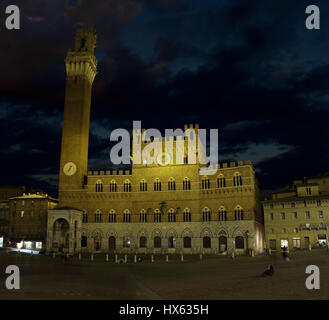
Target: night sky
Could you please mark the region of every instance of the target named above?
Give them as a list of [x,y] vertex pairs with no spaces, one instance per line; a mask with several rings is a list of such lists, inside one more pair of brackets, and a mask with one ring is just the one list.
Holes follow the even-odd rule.
[[[219,158],[221,162],[235,160],[252,160],[262,189],[270,190],[284,186],[294,179],[329,171],[328,131],[329,115],[329,1],[275,0],[111,0],[1,0],[0,7],[0,134],[0,185],[38,186],[56,196],[57,189],[65,86],[65,68],[64,61],[68,48],[73,48],[75,29],[79,24],[93,24],[98,32],[96,54],[99,64],[94,84],[91,112],[89,159],[89,169],[108,169],[111,165],[109,161],[110,131],[117,128],[132,129],[132,120],[141,120],[144,128],[181,128],[186,123],[199,123],[202,128],[219,128]],[[21,11],[21,30],[9,31],[5,29],[5,6],[17,4]],[[321,30],[307,30],[305,26],[305,8],[311,4],[319,5],[321,12]]]

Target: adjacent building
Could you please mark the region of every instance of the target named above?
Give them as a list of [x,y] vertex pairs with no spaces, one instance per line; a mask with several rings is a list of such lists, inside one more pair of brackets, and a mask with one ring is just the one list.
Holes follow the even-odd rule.
[[55,208],[58,204],[58,200],[52,198],[46,194],[24,194],[23,195],[9,198],[7,204],[9,211],[8,239],[9,245],[21,249],[42,249],[45,245],[46,241],[47,221],[48,210]]
[[8,239],[9,231],[10,216],[9,203],[9,198],[21,195],[26,192],[26,187],[20,186],[0,186],[0,248],[6,246],[8,242],[9,238]]
[[281,190],[272,194],[272,199],[263,201],[264,217],[266,240],[266,247],[275,250],[279,250],[284,246],[290,249],[297,249],[325,245],[328,243],[329,212],[329,173],[311,177],[306,177],[300,180],[295,180],[291,185],[287,186]]

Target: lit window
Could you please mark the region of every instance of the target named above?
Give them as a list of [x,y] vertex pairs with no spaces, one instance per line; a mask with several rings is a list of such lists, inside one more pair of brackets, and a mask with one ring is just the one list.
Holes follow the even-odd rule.
[[131,244],[131,241],[129,236],[124,236],[123,243],[123,247],[126,248],[130,248]]
[[168,248],[176,248],[176,238],[172,236],[168,238]]

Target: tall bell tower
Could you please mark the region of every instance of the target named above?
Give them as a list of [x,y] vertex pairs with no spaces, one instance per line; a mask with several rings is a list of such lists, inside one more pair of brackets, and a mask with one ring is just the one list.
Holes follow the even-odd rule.
[[59,182],[59,204],[64,204],[65,193],[72,191],[82,190],[87,176],[88,151],[89,135],[90,112],[92,85],[97,72],[97,61],[94,52],[97,36],[95,29],[92,27],[79,27],[76,32],[76,36],[74,50],[69,49],[65,62],[66,66],[66,87],[62,136]]

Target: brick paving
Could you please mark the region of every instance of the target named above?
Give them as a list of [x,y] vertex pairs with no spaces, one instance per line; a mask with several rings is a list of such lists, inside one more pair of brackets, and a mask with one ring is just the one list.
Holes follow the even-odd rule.
[[[13,253],[0,253],[0,299],[113,299],[117,300],[130,299],[223,299],[329,299],[329,253],[327,249],[318,249],[310,251],[291,252],[291,261],[283,261],[279,253],[268,256],[249,257],[243,256],[232,259],[228,257],[215,256],[205,257],[201,262],[198,255],[186,257],[182,263],[179,256],[170,256],[167,264],[164,257],[157,257],[155,262],[151,264],[149,256],[142,256],[144,262],[133,264],[133,256],[128,256],[128,264],[114,264],[114,257],[110,255],[110,262],[105,262],[105,255],[99,254],[91,262],[89,256],[83,256],[82,262],[73,256],[66,262],[62,261],[59,257],[53,258],[49,256],[35,256]],[[21,279],[21,290],[6,290],[5,285],[5,267],[10,264],[14,264],[20,267]],[[320,290],[307,290],[305,286],[306,275],[305,267],[312,264],[317,265],[320,269]],[[273,278],[264,278],[259,276],[269,263],[274,264],[275,274]]]

